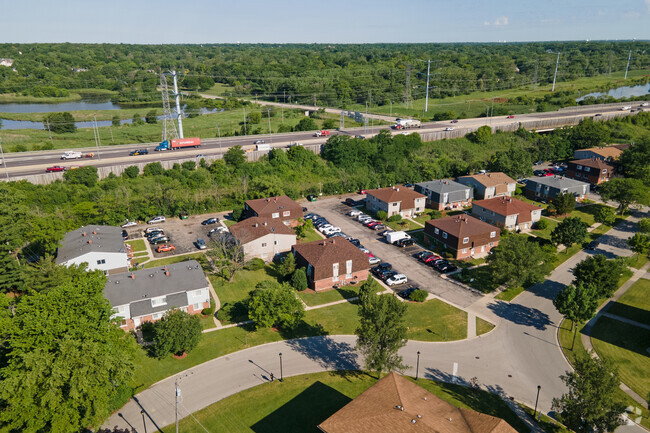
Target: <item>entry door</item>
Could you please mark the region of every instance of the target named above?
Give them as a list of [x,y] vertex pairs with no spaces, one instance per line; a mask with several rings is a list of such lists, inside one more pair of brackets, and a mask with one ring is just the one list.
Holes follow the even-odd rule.
[[134,321],[134,326],[136,327],[140,326],[141,322],[141,319],[139,318],[135,318],[133,319]]

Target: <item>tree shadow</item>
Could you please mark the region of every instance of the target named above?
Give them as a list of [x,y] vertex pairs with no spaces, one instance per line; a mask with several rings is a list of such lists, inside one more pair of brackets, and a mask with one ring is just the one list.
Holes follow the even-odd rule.
[[329,370],[359,370],[358,356],[354,347],[348,343],[338,342],[328,336],[320,336],[312,338],[307,338],[288,340],[286,344],[299,353],[316,362],[323,368]]
[[552,324],[547,314],[537,309],[524,306],[519,304],[503,302],[504,301],[495,301],[487,306],[491,310],[498,316],[511,322],[518,325],[530,326],[540,330],[545,330],[548,326]]
[[610,301],[603,307],[602,311],[611,314],[616,315],[631,320],[650,326],[650,310],[645,309],[613,301]]
[[318,425],[351,401],[349,397],[319,381],[317,381],[288,402],[250,427],[256,433],[297,432],[298,433],[318,431]]
[[[581,332],[592,338],[629,351],[647,357],[650,355],[648,351],[650,347],[650,330],[649,330],[608,317],[604,316],[599,316],[595,324],[590,327],[584,327]],[[621,357],[622,353],[617,356]]]
[[545,299],[553,300],[562,289],[566,287],[564,284],[554,281],[550,280],[546,280],[531,286],[528,290],[528,292]]

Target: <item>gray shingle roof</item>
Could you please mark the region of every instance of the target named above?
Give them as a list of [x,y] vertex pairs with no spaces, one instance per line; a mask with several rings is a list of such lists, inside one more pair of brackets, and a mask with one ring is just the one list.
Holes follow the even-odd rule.
[[[157,297],[201,289],[209,286],[200,264],[194,260],[190,260],[164,266],[126,273],[110,275],[104,290],[104,295],[114,307]],[[170,274],[165,276],[165,267]],[[163,311],[169,309],[169,304]]]
[[171,309],[184,307],[188,305],[187,291],[170,295],[166,297],[166,304],[155,307],[152,307],[150,299],[147,299],[131,303],[130,308],[130,314],[132,318],[153,314],[159,312],[163,312]]
[[62,245],[57,252],[56,264],[61,264],[90,252],[95,252],[126,253],[124,241],[121,234],[122,230],[120,227],[100,225],[88,225],[67,233],[64,238]]
[[443,193],[449,193],[459,191],[464,191],[471,188],[467,186],[449,179],[443,179],[439,180],[434,180],[415,184],[427,190],[428,190],[442,194]]
[[564,176],[548,176],[546,177],[533,177],[528,179],[527,186],[532,183],[545,185],[550,187],[559,189],[581,187],[588,184],[583,182],[568,178]]

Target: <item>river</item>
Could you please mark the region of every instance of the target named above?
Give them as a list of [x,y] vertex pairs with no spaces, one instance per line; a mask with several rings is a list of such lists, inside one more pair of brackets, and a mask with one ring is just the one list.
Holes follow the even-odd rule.
[[620,87],[615,89],[611,89],[607,92],[596,92],[587,94],[581,97],[576,99],[576,102],[579,102],[589,97],[597,98],[601,97],[606,96],[612,97],[616,99],[631,97],[643,96],[650,93],[650,83],[646,83],[645,85],[629,86]]

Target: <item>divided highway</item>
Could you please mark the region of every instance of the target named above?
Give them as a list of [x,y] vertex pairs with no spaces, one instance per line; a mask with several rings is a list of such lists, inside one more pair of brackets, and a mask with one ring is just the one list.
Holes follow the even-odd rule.
[[[144,162],[186,160],[202,156],[217,157],[233,146],[240,145],[248,150],[254,150],[253,141],[264,140],[273,147],[285,147],[294,143],[311,144],[321,144],[326,142],[326,137],[314,137],[312,132],[297,132],[277,134],[218,138],[202,138],[201,148],[174,151],[154,152],[153,149],[158,143],[144,143],[124,145],[102,146],[99,150],[94,147],[79,149],[82,153],[94,152],[96,158],[90,159],[84,158],[72,161],[62,161],[60,157],[66,149],[47,151],[5,154],[4,160],[9,178],[44,173],[46,168],[55,165],[62,165],[68,168],[72,165],[92,165],[98,167],[126,165]],[[554,112],[536,113],[517,115],[512,118],[505,116],[482,118],[463,119],[453,124],[448,121],[423,123],[422,128],[403,131],[391,131],[395,134],[417,132],[421,134],[432,133],[443,133],[447,127],[455,130],[468,132],[486,124],[493,128],[506,127],[523,122],[566,119],[567,123],[575,123],[576,118],[590,117],[599,114],[612,116],[613,115],[629,114],[629,111],[620,111],[625,104],[619,104],[597,105],[564,109]],[[389,126],[376,126],[372,128],[353,128],[332,132],[336,134],[372,136],[383,129],[389,130]],[[144,148],[149,150],[149,155],[129,156],[130,151]],[[287,108],[294,108],[287,103]],[[639,101],[633,106],[638,107]]]

